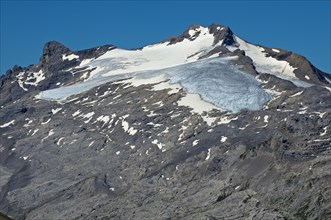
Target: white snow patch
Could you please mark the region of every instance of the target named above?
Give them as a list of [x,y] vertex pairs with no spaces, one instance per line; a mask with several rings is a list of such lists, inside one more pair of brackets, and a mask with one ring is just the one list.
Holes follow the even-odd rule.
[[221,120],[217,123],[218,125],[223,124],[229,124],[230,122],[238,119],[238,117],[232,118],[228,117],[230,116],[226,116],[219,119]]
[[331,92],[331,87],[324,86],[326,87],[323,88],[325,88]]
[[290,112],[294,110],[286,109],[284,110],[278,109],[275,111],[282,112]]
[[274,49],[271,50],[277,53],[281,52],[277,49],[272,48]]
[[147,117],[151,117],[159,115],[153,112],[155,111],[150,111],[150,112],[147,116]]
[[324,118],[322,117],[327,113],[325,112],[314,112],[312,113],[318,114],[320,118]]
[[24,91],[28,91],[28,89],[24,87],[24,82],[23,81],[25,72],[23,71],[24,72],[20,72],[16,77],[18,80],[17,81],[19,85]]
[[112,93],[113,92],[108,90],[106,91],[101,95],[99,97],[101,98],[106,96]]
[[11,121],[6,123],[2,125],[0,125],[0,128],[4,128],[10,126],[10,125],[14,125],[15,120],[13,120]]
[[133,135],[137,133],[137,130],[132,127],[130,127],[127,132],[130,134],[128,135]]
[[[191,108],[192,108],[191,112],[197,113],[201,115],[204,111],[208,112],[214,109],[222,110],[223,109],[219,108],[212,104],[201,99],[200,95],[198,94],[187,93],[186,96],[182,97],[178,102],[178,105],[181,106],[187,106]],[[203,119],[207,122],[209,126],[216,120],[209,117],[203,117]]]
[[53,129],[51,129],[46,137],[45,137],[40,141],[42,142],[46,139],[54,134],[54,133]]
[[205,159],[205,160],[209,160],[210,158],[211,153],[211,149],[209,147],[208,151],[207,156]]
[[163,152],[166,150],[164,149],[163,148],[164,145],[160,143],[159,143],[157,139],[156,139],[151,142],[156,145],[157,145],[157,146],[161,151],[162,149],[162,153]]
[[95,141],[94,140],[91,142],[90,143],[88,146],[89,147],[91,147]]
[[221,140],[222,143],[226,142],[227,138],[228,137],[223,136],[222,135]]
[[73,144],[78,141],[77,140],[77,139],[75,139],[69,143],[69,145]]
[[134,145],[130,145],[131,150],[132,149],[135,149],[135,146]]
[[215,121],[217,120],[217,117],[202,116],[201,116],[203,119],[208,125],[208,126],[212,126]]
[[190,36],[190,37],[194,36],[194,33],[195,35],[197,31],[192,29],[188,31],[188,33]]
[[326,135],[327,131],[327,128],[330,126],[327,126],[322,129],[324,130],[323,133],[320,134],[320,136],[322,136]]
[[192,146],[196,146],[199,142],[199,139],[198,139],[194,141],[193,140]]
[[95,102],[96,104],[97,100],[91,100],[93,101],[83,103],[83,105],[93,106]]
[[155,105],[159,105],[159,107],[165,106],[164,105],[164,104],[162,100],[160,101],[152,104]]
[[120,153],[120,151],[118,151],[117,150],[116,155],[119,155]]
[[270,116],[266,115],[264,117],[264,122],[267,123],[268,123],[268,119],[269,117]]
[[329,139],[315,139],[314,142],[318,142],[331,141],[330,137]]
[[40,71],[36,73],[34,72],[33,72],[31,77],[26,80],[31,79],[35,79],[35,81],[33,82],[25,82],[25,84],[28,84],[36,86],[38,85],[38,83],[42,81],[46,78],[43,72],[42,71],[41,69]]
[[122,127],[125,132],[127,132],[129,128],[129,125],[127,121],[123,120],[122,121]]
[[95,114],[94,112],[90,112],[88,113],[84,115],[84,114],[79,117],[90,119],[89,118],[93,117],[94,113]]
[[63,109],[61,108],[55,108],[57,109],[52,109],[51,111],[53,115],[54,113],[54,115]]
[[303,89],[302,91],[296,93],[288,97],[292,97],[290,98],[295,97],[301,95],[303,93]]
[[123,95],[121,94],[118,95],[113,98],[113,99],[117,99]]
[[78,110],[72,114],[73,117],[78,116],[81,112],[82,111]]
[[169,128],[167,126],[165,130],[160,133],[164,134],[169,133]]
[[281,92],[274,90],[274,87],[276,86],[272,87],[271,89],[264,89],[266,92],[275,96],[275,98],[278,98],[276,97],[280,95],[284,92]]
[[104,124],[108,123],[110,121],[110,117],[108,116],[104,116],[102,115],[100,116],[95,120],[99,121],[104,122]]
[[28,156],[23,156],[23,159],[26,160],[28,159]]
[[26,85],[30,85],[37,86],[39,82],[43,81],[45,78],[45,76],[41,69],[39,72],[27,72],[28,76],[24,82],[24,76],[25,72],[21,72],[16,76],[18,80],[18,83],[21,88],[26,91],[28,91],[28,89],[24,87],[24,83]]
[[169,117],[172,119],[177,117],[180,116],[180,113],[176,113],[178,114],[173,114]]
[[61,137],[57,142],[58,147],[59,146],[61,141],[65,138],[63,137]]
[[49,132],[48,136],[50,136],[54,134],[54,132],[52,128]]
[[71,61],[71,60],[79,58],[79,56],[74,54],[71,54],[67,55],[63,54],[62,57],[63,62],[64,60],[68,60]]
[[301,110],[303,111],[299,111],[298,114],[306,114],[307,112],[307,110]]
[[31,136],[33,136],[37,133],[39,129],[35,129],[32,134]]
[[41,125],[44,125],[50,122],[51,120],[51,118],[50,118],[46,121],[41,123]]
[[244,127],[240,127],[237,129],[242,130],[243,130],[247,128],[249,125],[250,124],[246,124]]
[[154,122],[149,122],[145,125],[149,125],[155,127],[160,127],[163,125],[161,124],[157,124],[159,123],[155,124]]
[[305,75],[305,78],[308,80],[310,80],[310,77],[307,75]]

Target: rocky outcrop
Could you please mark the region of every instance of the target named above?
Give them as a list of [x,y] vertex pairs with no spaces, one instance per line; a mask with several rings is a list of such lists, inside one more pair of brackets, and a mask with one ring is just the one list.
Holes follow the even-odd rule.
[[278,60],[282,60],[286,61],[292,66],[295,68],[294,72],[295,74],[300,80],[320,85],[327,84],[331,84],[331,79],[330,74],[328,74],[320,70],[314,66],[303,56],[293,53],[294,52],[279,49],[280,52],[276,52],[269,48],[264,47],[266,52],[267,52],[268,56],[272,56]]

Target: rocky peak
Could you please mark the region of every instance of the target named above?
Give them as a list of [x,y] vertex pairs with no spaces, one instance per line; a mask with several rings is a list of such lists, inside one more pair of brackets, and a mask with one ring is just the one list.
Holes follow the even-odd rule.
[[56,59],[56,60],[61,57],[62,57],[63,54],[70,52],[70,49],[66,47],[62,44],[56,41],[50,41],[46,43],[43,48],[43,53],[41,58],[40,59],[41,64],[46,64],[50,63]]
[[192,36],[197,35],[199,35],[201,31],[204,27],[200,25],[196,24],[192,25],[190,25],[183,33],[182,35],[186,36],[186,38],[192,38]]
[[231,45],[235,42],[233,37],[233,33],[229,27],[217,24],[213,24],[208,27],[210,33],[214,35],[215,38],[214,43],[215,44],[216,44],[222,40],[223,40],[223,44],[227,45]]
[[[178,36],[174,36],[166,39],[160,42],[162,43],[169,42],[169,45],[175,44],[181,42],[185,39],[187,39],[194,40],[197,35],[198,37],[199,33],[197,30],[197,29],[203,27],[200,25],[190,25],[182,34]],[[192,31],[194,32],[196,33],[192,33]]]
[[48,42],[44,45],[42,55],[40,59],[40,67],[46,72],[55,72],[65,66],[68,66],[68,61],[70,65],[71,64],[74,64],[78,61],[75,59],[71,60],[71,59],[66,60],[66,62],[63,62],[63,55],[71,54],[72,52],[71,50],[62,44],[56,41],[51,41],[49,42]]
[[12,72],[17,72],[22,70],[23,68],[22,67],[18,65],[14,65],[13,69],[12,67]]
[[197,24],[191,25],[180,35],[178,36],[171,37],[161,42],[169,42],[169,45],[174,44],[175,44],[184,40],[184,39],[188,39],[192,41],[196,39],[204,30],[208,30],[208,34],[213,34],[215,38],[213,45],[214,43],[214,45],[223,40],[223,44],[227,45],[231,45],[235,42],[233,37],[233,33],[229,27],[214,23],[207,27],[203,27],[203,26]]

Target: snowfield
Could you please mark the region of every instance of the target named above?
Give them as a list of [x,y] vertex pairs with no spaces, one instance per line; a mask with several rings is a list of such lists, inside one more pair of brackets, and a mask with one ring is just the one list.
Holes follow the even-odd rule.
[[[271,56],[267,57],[263,47],[261,47],[248,43],[235,35],[235,40],[239,46],[237,47],[233,47],[231,46],[227,48],[232,51],[238,49],[245,51],[245,54],[253,60],[253,63],[256,69],[260,73],[267,73],[272,74],[282,79],[287,80],[293,82],[296,86],[303,87],[307,87],[311,86],[311,84],[304,82],[297,78],[294,72],[296,68],[291,66],[288,62],[284,61],[280,61],[272,57]],[[275,52],[279,53],[280,51],[276,49],[271,49]]]

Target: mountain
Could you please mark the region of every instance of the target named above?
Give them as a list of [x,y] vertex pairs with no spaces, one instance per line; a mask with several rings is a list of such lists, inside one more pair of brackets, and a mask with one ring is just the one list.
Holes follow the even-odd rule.
[[46,42],[38,64],[25,67],[15,66],[0,78],[0,171],[1,175],[0,212],[14,219],[326,219],[331,218],[331,188],[330,183],[331,155],[331,76],[315,67],[303,56],[278,48],[270,48],[249,43],[237,36],[226,26],[213,24],[208,27],[192,25],[180,35],[135,50],[123,50],[111,44],[80,51],[73,51],[56,41]]

